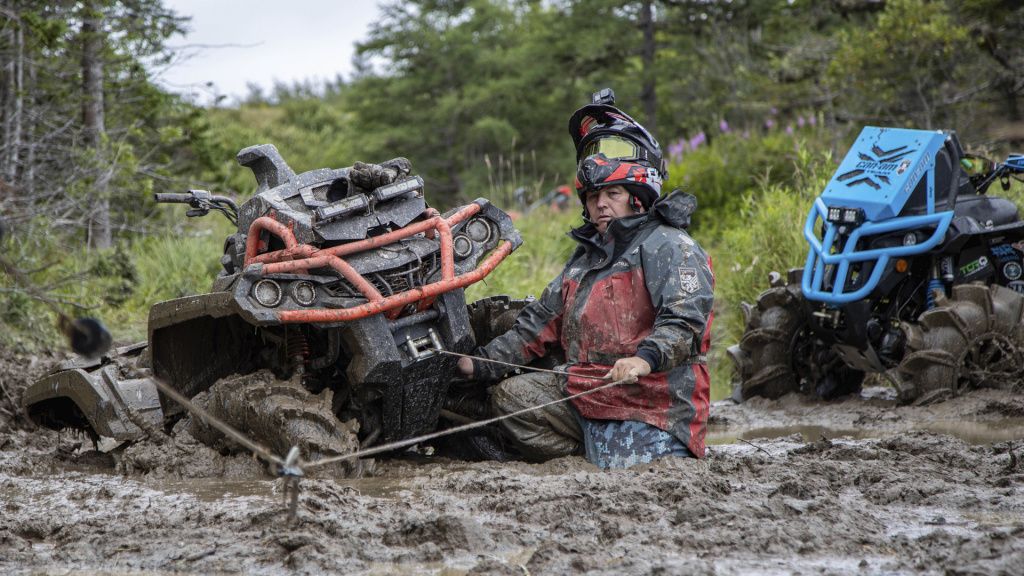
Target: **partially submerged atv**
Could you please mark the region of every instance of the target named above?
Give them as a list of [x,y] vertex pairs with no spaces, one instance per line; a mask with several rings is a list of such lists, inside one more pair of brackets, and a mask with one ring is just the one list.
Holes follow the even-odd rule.
[[727,350],[734,364],[734,398],[777,397],[794,390],[826,399],[859,391],[866,373],[881,373],[895,386],[900,401],[924,403],[940,400],[969,388],[987,386],[1021,389],[1024,376],[1024,224],[1013,201],[985,194],[992,183],[1000,181],[1004,190],[1024,171],[1024,156],[1014,155],[1002,163],[978,166],[979,159],[966,157],[954,132],[865,127],[807,217],[803,233],[810,246],[804,268],[790,270],[787,278],[772,272],[769,289],[760,295],[755,306],[743,304],[747,327],[740,343]]
[[[238,207],[229,199],[198,190],[183,194],[157,194],[157,201],[189,203],[189,217],[220,210],[238,227],[224,242],[223,269],[209,293],[158,303],[149,311],[148,342],[120,349],[98,360],[73,362],[29,387],[22,400],[32,420],[47,427],[84,429],[93,436],[128,441],[171,429],[186,412],[159,392],[152,379],[162,380],[215,416],[282,455],[296,445],[307,459],[338,455],[383,442],[405,439],[437,429],[439,416],[483,394],[478,385],[463,389],[451,381],[456,359],[437,351],[470,352],[478,339],[488,339],[510,326],[522,304],[498,296],[467,306],[463,289],[482,279],[523,242],[507,214],[482,198],[442,215],[426,205],[422,179],[409,173],[408,160],[294,174],[271,144],[242,149],[237,162],[253,170],[258,186],[255,196]],[[213,430],[194,417],[189,423],[191,434],[209,443],[224,442]]]

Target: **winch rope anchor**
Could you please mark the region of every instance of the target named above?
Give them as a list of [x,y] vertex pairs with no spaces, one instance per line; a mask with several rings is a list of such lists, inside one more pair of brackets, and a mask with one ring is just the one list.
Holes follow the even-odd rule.
[[293,446],[289,451],[284,461],[278,468],[278,473],[282,479],[283,495],[284,501],[287,505],[288,517],[288,523],[293,525],[296,520],[297,516],[297,508],[299,492],[300,488],[299,484],[300,480],[304,475],[303,471],[299,465],[300,457],[300,451],[298,446]]

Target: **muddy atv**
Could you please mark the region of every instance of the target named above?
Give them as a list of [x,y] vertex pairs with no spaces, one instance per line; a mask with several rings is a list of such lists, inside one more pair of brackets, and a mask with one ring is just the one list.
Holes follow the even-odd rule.
[[[28,388],[22,401],[30,417],[43,427],[83,429],[93,436],[132,441],[171,429],[188,414],[158,391],[153,379],[161,380],[215,416],[281,455],[297,445],[307,460],[348,453],[361,447],[410,438],[437,429],[440,415],[469,416],[466,406],[479,405],[480,386],[462,388],[452,381],[456,358],[437,351],[470,352],[481,335],[509,326],[523,303],[496,296],[467,306],[463,289],[485,277],[522,242],[508,215],[482,198],[441,215],[426,205],[422,178],[410,174],[407,160],[294,174],[272,144],[242,149],[236,160],[253,171],[258,187],[254,196],[238,208],[230,199],[195,189],[185,194],[157,194],[157,201],[187,203],[189,217],[220,211],[238,227],[225,241],[221,272],[208,293],[157,303],[150,310],[147,343],[120,349],[95,361],[73,361]],[[190,433],[208,443],[225,445],[223,437],[197,419],[185,419]]]
[[978,387],[1024,388],[1024,224],[1013,201],[985,194],[992,183],[999,181],[1004,191],[1024,172],[1024,156],[1012,155],[1002,164],[966,156],[954,132],[910,130],[868,127],[864,129],[808,214],[803,232],[810,249],[804,266],[783,275],[772,272],[769,286],[753,306],[745,304],[746,329],[741,341],[727,351],[734,364],[734,398],[775,397],[794,391],[826,399],[859,391],[866,374],[880,374],[893,384],[902,402],[929,403]]

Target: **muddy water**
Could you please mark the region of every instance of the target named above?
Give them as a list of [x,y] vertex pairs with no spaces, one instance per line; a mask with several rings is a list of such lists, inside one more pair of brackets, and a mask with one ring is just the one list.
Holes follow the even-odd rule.
[[1003,418],[998,420],[976,421],[943,421],[908,423],[907,427],[902,429],[874,429],[870,428],[854,429],[835,428],[825,425],[794,425],[740,429],[724,425],[709,425],[707,440],[707,445],[721,445],[753,440],[782,438],[798,435],[806,442],[811,442],[826,438],[830,439],[841,438],[861,439],[884,438],[904,434],[909,431],[923,431],[952,436],[969,444],[978,445],[1024,440],[1024,418]]
[[0,574],[74,573],[417,574],[795,574],[1021,574],[1024,554],[1024,398],[997,391],[982,391],[936,406],[897,407],[881,393],[869,393],[823,406],[792,397],[737,406],[723,401],[713,406],[709,456],[701,461],[670,459],[628,470],[604,472],[573,456],[538,465],[522,463],[466,463],[427,458],[380,460],[374,477],[356,479],[324,478],[302,480],[296,522],[289,523],[279,484],[247,456],[224,457],[182,435],[164,444],[140,445],[103,455],[76,449],[79,439],[0,428]]

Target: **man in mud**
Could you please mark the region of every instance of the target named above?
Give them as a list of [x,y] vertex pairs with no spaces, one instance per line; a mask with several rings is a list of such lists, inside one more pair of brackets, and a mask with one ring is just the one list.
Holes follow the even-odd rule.
[[[660,198],[661,184],[667,173],[658,143],[640,124],[607,102],[582,107],[570,119],[569,127],[577,152],[576,190],[583,207],[584,225],[570,233],[578,246],[561,274],[548,285],[541,297],[522,310],[514,327],[475,352],[478,357],[523,365],[561,347],[569,376],[530,371],[504,380],[492,389],[491,404],[497,414],[507,414],[626,378],[632,381],[500,422],[503,434],[527,459],[540,460],[580,453],[602,469],[627,467],[669,455],[702,457],[709,404],[709,375],[704,354],[709,350],[714,281],[709,257],[685,232],[697,199],[679,190]],[[487,380],[499,379],[509,370],[506,366],[478,359],[461,358],[457,367],[464,376]]]

